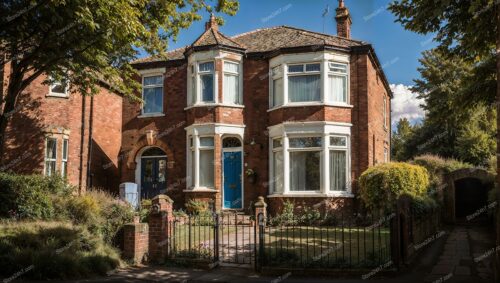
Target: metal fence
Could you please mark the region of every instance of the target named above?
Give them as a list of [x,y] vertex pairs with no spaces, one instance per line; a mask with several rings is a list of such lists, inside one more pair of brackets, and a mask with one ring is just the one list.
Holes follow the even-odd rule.
[[264,266],[273,267],[287,267],[337,269],[351,269],[373,267],[379,266],[391,260],[391,234],[390,223],[395,214],[364,217],[357,215],[342,215],[328,221],[320,220],[306,220],[302,217],[292,217],[286,220],[276,221],[272,218],[264,219],[264,215],[259,215],[259,268]]

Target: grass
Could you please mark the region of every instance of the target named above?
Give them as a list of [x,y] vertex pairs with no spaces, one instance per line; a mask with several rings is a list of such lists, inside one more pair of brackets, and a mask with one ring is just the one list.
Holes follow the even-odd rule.
[[103,239],[95,236],[82,226],[76,226],[68,222],[27,222],[1,221],[0,226],[0,270],[0,276],[12,280],[19,277],[34,279],[73,279],[101,275],[121,265],[118,251],[105,243]]
[[267,264],[281,266],[301,266],[306,267],[315,266],[328,267],[377,266],[390,260],[390,231],[386,228],[380,228],[368,229],[359,228],[319,227],[293,226],[295,227],[270,227],[266,228],[265,239],[265,248]]

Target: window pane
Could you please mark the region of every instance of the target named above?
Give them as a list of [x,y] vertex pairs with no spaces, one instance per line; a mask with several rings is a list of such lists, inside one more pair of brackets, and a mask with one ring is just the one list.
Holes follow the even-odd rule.
[[68,162],[64,161],[62,163],[61,173],[62,177],[67,177],[67,163]]
[[301,76],[290,76],[288,79],[288,85],[289,101],[292,102],[320,101],[320,75],[305,75]]
[[330,137],[330,145],[333,146],[346,146],[347,144],[346,137]]
[[163,88],[161,87],[157,87],[153,88],[145,88],[144,91],[144,97],[143,95],[144,103],[144,108],[143,112],[146,113],[160,113],[163,111],[162,102]]
[[143,183],[150,183],[154,181],[154,159],[152,159],[148,158],[150,159],[143,159],[143,161],[142,163],[144,167],[143,178]]
[[289,147],[292,148],[304,148],[317,147],[321,147],[322,143],[321,141],[322,137],[305,137],[303,138],[290,138],[289,141]]
[[204,63],[200,63],[199,66],[199,71],[202,72],[210,72],[214,70],[214,62],[208,62]]
[[337,72],[347,74],[347,65],[345,64],[334,63],[330,63],[329,65],[330,71],[335,72]]
[[273,171],[274,175],[272,179],[271,180],[272,185],[271,188],[273,189],[272,192],[277,193],[282,193],[283,191],[283,175],[284,171],[283,166],[283,153],[284,152],[280,151],[278,152],[274,152],[273,155]]
[[64,140],[63,141],[63,155],[62,159],[65,160],[67,160],[68,156],[68,140],[66,139]]
[[272,106],[276,106],[284,104],[283,103],[283,79],[281,78],[277,79],[276,78],[273,82],[273,101]]
[[340,76],[333,75],[329,76],[329,87],[330,91],[329,96],[330,101],[337,102],[342,102],[347,103],[347,77],[345,76]]
[[53,93],[66,94],[66,84],[63,84],[59,82],[58,82],[51,85],[51,92]]
[[225,74],[224,77],[223,85],[224,95],[224,102],[232,104],[240,104],[239,97],[239,77],[235,75],[231,75]]
[[205,102],[210,102],[214,101],[214,97],[213,93],[214,89],[213,80],[213,74],[208,74],[206,75],[201,75],[200,78],[201,83],[202,101]]
[[46,144],[46,159],[56,159],[57,153],[57,140],[52,138],[48,138]]
[[200,153],[200,165],[199,169],[200,179],[200,186],[207,187],[213,187],[214,185],[214,151],[212,150],[201,150]]
[[346,191],[346,151],[330,151],[330,191]]
[[51,176],[55,174],[56,170],[55,171],[56,165],[56,161],[46,161],[45,164],[45,175],[47,176]]
[[158,170],[157,181],[160,182],[165,182],[166,180],[166,166],[167,160],[163,159],[159,159],[161,160],[158,160]]
[[162,76],[152,76],[150,77],[144,77],[144,86],[158,85],[162,85],[163,83]]
[[304,152],[303,151],[299,152],[290,152],[290,191],[320,191],[320,151],[308,151]]
[[196,174],[195,170],[196,166],[195,159],[195,152],[193,149],[191,152],[191,185],[194,186],[195,184],[195,174]]
[[236,63],[228,62],[224,62],[224,71],[238,73],[238,68],[239,70],[238,66],[240,66]]
[[211,137],[200,137],[200,146],[214,146],[214,139]]
[[318,71],[319,73],[320,69],[320,64],[318,63],[314,63],[316,64],[307,64],[306,66],[306,70],[307,72]]
[[290,73],[299,72],[303,72],[303,67],[305,66],[301,64],[299,65],[289,65],[288,68],[288,72]]
[[282,147],[282,139],[280,138],[278,139],[273,139],[273,148],[278,148]]

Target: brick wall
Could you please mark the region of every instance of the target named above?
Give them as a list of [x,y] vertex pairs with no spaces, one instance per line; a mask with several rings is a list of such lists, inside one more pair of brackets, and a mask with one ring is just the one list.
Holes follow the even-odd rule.
[[[91,98],[83,96],[77,93],[70,93],[69,98],[51,97],[47,96],[50,87],[42,83],[47,76],[41,76],[31,83],[19,97],[15,111],[10,117],[6,133],[5,153],[1,161],[4,170],[26,174],[33,173],[43,173],[44,169],[45,141],[45,136],[50,134],[57,139],[57,170],[60,170],[62,154],[62,141],[63,133],[69,138],[68,160],[68,179],[71,184],[86,187],[87,183],[88,145],[92,141],[94,149],[91,160],[101,161],[107,159],[111,167],[104,175],[98,167],[91,171],[96,172],[93,180],[97,185],[107,189],[115,189],[117,182],[117,154],[121,145],[121,128],[122,98],[102,88],[102,92],[94,97],[93,118],[93,141],[89,140],[89,131]],[[10,67],[7,63],[3,81],[4,89],[7,89]]]

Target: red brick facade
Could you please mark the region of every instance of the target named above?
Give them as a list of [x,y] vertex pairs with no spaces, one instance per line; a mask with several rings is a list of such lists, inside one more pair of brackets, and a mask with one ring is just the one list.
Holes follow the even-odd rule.
[[[103,87],[101,93],[93,97],[87,97],[72,92],[67,98],[49,96],[49,86],[43,83],[46,77],[41,75],[23,91],[18,100],[16,108],[10,116],[5,135],[5,149],[0,164],[2,171],[10,171],[27,174],[44,172],[45,144],[46,137],[52,137],[57,139],[57,151],[56,170],[61,171],[63,138],[68,139],[67,177],[70,183],[83,189],[93,186],[118,191],[118,153],[121,146],[121,134],[122,97],[111,93]],[[7,87],[11,66],[5,64],[2,81],[4,91]]]

